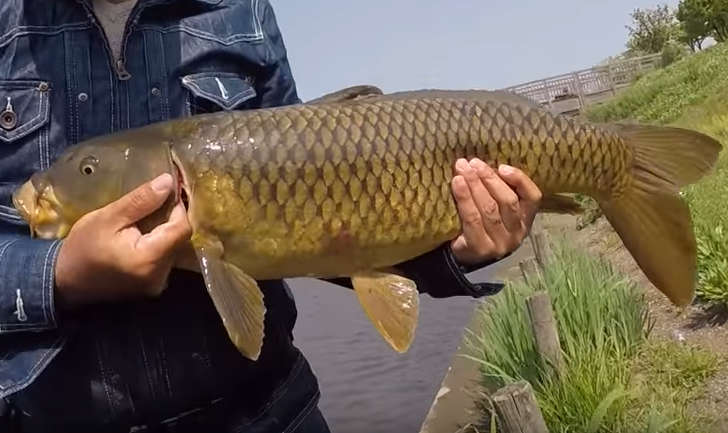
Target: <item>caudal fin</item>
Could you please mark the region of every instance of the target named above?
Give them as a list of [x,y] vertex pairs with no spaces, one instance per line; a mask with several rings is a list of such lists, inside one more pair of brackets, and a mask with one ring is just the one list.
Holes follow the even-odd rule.
[[635,152],[631,167],[631,182],[627,190],[620,194],[600,203],[604,213],[626,247],[649,280],[676,305],[685,306],[694,299],[696,276],[696,244],[689,207],[679,194],[680,187],[696,182],[712,170],[723,147],[717,140],[696,131],[672,127],[641,125],[619,125],[618,129],[626,142]]

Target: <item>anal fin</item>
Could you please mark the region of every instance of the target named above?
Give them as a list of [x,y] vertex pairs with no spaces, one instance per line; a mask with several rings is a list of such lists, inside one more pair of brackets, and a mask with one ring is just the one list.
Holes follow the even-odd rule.
[[231,340],[238,350],[246,357],[254,361],[258,359],[262,349],[264,334],[264,320],[266,312],[262,291],[256,281],[235,265],[225,261],[222,257],[222,248],[214,248],[196,247],[195,251],[199,261],[200,269],[205,281],[209,293]]
[[396,274],[376,271],[361,273],[350,277],[356,294],[365,313],[383,338],[395,350],[400,353],[407,352],[413,341],[418,321],[419,311],[419,292],[414,281]]

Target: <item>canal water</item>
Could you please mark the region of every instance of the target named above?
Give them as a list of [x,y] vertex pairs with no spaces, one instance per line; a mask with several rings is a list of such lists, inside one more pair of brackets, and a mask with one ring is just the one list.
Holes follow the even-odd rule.
[[[468,297],[445,299],[434,299],[426,295],[421,296],[421,308],[419,324],[414,343],[407,354],[400,354],[391,349],[378,334],[363,312],[353,291],[311,279],[289,280],[300,312],[295,334],[297,345],[303,350],[320,380],[322,391],[321,408],[329,423],[333,433],[363,433],[382,432],[417,433],[434,399],[450,363],[462,341],[463,334],[478,301]],[[471,275],[472,280],[482,281],[488,276],[482,271]]]

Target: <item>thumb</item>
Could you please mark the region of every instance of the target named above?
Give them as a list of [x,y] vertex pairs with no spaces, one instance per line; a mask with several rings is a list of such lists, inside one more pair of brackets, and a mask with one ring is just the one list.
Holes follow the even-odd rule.
[[164,173],[158,177],[138,187],[134,190],[107,206],[107,210],[111,217],[118,222],[121,227],[132,225],[149,215],[162,206],[165,201],[173,190],[174,186],[174,179],[170,174]]

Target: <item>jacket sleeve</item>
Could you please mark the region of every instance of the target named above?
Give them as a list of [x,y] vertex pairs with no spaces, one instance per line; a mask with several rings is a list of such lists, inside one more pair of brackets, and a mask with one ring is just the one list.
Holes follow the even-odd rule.
[[470,296],[476,298],[495,295],[503,289],[504,284],[500,282],[491,282],[473,283],[468,279],[466,274],[491,266],[509,255],[499,259],[495,259],[469,266],[460,265],[453,254],[449,242],[439,248],[396,266],[417,283],[421,292],[426,293],[435,298],[446,298],[458,296]]
[[54,299],[55,265],[61,241],[57,240],[49,241],[33,239],[23,235],[8,225],[0,224],[0,335],[15,332],[48,330],[56,327],[56,320]]
[[[497,261],[490,261],[469,267],[459,266],[448,244],[398,266],[401,271],[416,282],[420,291],[436,298],[444,298],[456,296],[466,296],[479,297],[497,294],[504,285],[496,282],[472,283],[466,278],[466,274],[490,265]],[[287,51],[272,7],[267,0],[261,0],[259,4],[262,27],[267,42],[265,46],[267,57],[266,66],[255,83],[259,107],[263,108],[294,104],[302,102],[297,94],[296,86],[287,57]],[[346,278],[326,280],[351,289],[351,281]]]
[[[476,298],[495,295],[503,289],[504,284],[500,282],[493,282],[473,283],[467,278],[466,274],[489,266],[498,262],[499,260],[490,260],[471,266],[463,266],[457,263],[448,243],[439,248],[400,264],[396,268],[417,284],[420,293],[425,293],[434,298],[447,298],[459,296],[468,296]],[[352,288],[351,282],[347,277],[325,280],[345,287]],[[509,253],[500,260],[509,256]]]

